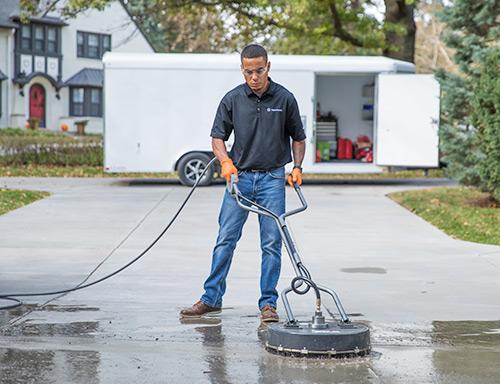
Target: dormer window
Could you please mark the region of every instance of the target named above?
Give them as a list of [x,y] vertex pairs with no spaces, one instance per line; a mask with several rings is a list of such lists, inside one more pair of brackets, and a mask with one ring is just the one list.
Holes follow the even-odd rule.
[[31,53],[51,55],[59,55],[59,44],[58,40],[60,35],[59,27],[43,24],[29,23],[31,24],[22,24],[20,30],[20,36],[18,49],[24,53]]
[[50,27],[48,28],[47,29],[47,52],[53,54],[57,53],[57,31],[54,27]]
[[23,50],[30,51],[31,49],[31,25],[22,25],[21,30],[21,47]]
[[111,35],[78,31],[77,34],[77,57],[96,59],[101,59],[105,52],[111,50]]
[[34,25],[35,39],[35,51],[41,53],[45,52],[45,33],[44,26],[40,25]]

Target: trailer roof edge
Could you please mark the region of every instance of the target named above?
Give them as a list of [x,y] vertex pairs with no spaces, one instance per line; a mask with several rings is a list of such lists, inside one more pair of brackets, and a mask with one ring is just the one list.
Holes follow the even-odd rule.
[[[322,56],[300,55],[269,55],[273,70],[294,70],[320,72],[344,72],[348,73],[357,72],[404,72],[415,73],[415,64],[380,56]],[[240,59],[239,54],[212,54],[142,53],[107,52],[102,60],[106,68],[156,68],[161,69],[166,68],[183,70],[194,69],[232,69],[239,67]]]

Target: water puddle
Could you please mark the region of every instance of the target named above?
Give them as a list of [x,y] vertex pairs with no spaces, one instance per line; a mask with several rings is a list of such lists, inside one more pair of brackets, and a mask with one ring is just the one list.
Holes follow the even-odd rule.
[[435,321],[428,323],[411,324],[405,323],[383,323],[371,324],[371,330],[372,342],[379,345],[404,346],[447,346],[468,347],[472,346],[479,347],[494,347],[500,349],[500,321]]
[[433,321],[432,343],[441,343],[454,346],[496,347],[500,349],[500,321],[456,321],[452,322],[446,321]]
[[85,315],[100,311],[99,308],[93,307],[69,305],[48,305],[40,307],[36,305],[24,305],[22,306],[5,312],[0,320],[0,335],[5,336],[87,336],[95,334],[99,328],[99,322],[95,321],[88,321]]
[[[99,383],[100,353],[93,351],[63,351],[39,350],[0,349],[0,375],[2,383],[83,383],[88,384]],[[65,369],[60,369],[62,363]]]

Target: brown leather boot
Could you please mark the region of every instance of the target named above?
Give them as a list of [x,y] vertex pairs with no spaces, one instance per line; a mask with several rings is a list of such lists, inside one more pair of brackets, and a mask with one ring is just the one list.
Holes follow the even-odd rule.
[[221,308],[212,307],[207,305],[200,301],[198,301],[189,308],[186,308],[180,311],[180,316],[183,318],[198,318],[208,314],[216,314],[221,313]]
[[277,313],[275,308],[270,305],[266,305],[261,311],[261,321],[265,323],[270,322],[277,322],[279,321],[279,317]]

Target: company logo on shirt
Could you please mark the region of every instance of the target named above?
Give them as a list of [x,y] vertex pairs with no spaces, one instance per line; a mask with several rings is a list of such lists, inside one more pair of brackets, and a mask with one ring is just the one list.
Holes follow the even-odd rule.
[[267,112],[281,112],[284,111],[280,108],[267,108]]

